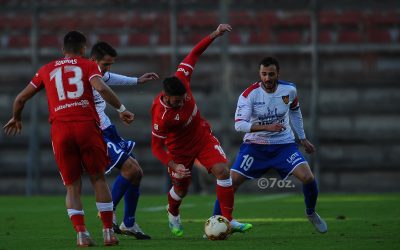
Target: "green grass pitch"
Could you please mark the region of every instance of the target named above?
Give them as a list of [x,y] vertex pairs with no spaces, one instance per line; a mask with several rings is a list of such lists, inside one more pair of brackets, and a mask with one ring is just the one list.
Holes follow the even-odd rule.
[[[209,241],[202,238],[204,223],[212,211],[214,196],[200,196],[190,195],[185,198],[181,211],[184,228],[184,237],[176,238],[170,234],[167,223],[167,218],[165,210],[166,196],[153,196],[143,195],[140,201],[136,219],[144,231],[152,236],[152,240],[146,241],[140,241],[127,236],[120,236],[120,245],[112,249],[400,249],[400,194],[341,194],[319,195],[318,211],[328,224],[328,234],[318,234],[304,216],[304,207],[302,193],[295,194],[236,195],[235,215],[239,220],[253,223],[253,228],[250,232],[243,234],[235,234],[225,241]],[[64,197],[19,197],[1,196],[0,201],[0,250],[17,249],[75,249],[75,233],[67,216],[64,204]],[[84,197],[85,217],[88,229],[98,245],[92,249],[103,248],[100,222],[96,215],[96,209],[93,197]],[[122,215],[121,203],[118,214],[120,220]]]

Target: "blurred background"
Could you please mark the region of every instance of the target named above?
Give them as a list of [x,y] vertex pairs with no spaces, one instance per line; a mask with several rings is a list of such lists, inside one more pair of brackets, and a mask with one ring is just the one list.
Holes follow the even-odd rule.
[[[116,63],[112,66],[112,72],[140,77],[145,72],[157,72],[162,79],[173,74],[179,62],[201,38],[215,30],[220,22],[232,24],[233,31],[212,44],[197,63],[192,80],[192,89],[202,114],[211,124],[231,162],[235,159],[243,135],[234,131],[234,114],[238,97],[243,90],[258,80],[258,64],[264,56],[275,56],[281,63],[280,79],[296,83],[307,136],[317,147],[317,153],[308,159],[319,180],[320,189],[324,192],[400,192],[400,2],[395,0],[338,0],[334,1],[302,0],[250,0],[246,1],[232,0],[118,0],[114,1],[64,0],[0,0],[0,122],[3,126],[12,115],[12,103],[17,93],[23,89],[41,65],[62,56],[61,49],[63,36],[70,30],[79,30],[87,36],[90,46],[100,39],[112,44],[119,53]],[[46,97],[44,91],[25,105],[23,120],[23,133],[17,137],[7,137],[0,132],[0,195],[18,194],[32,195],[65,193],[53,156],[50,140]],[[136,114],[136,120],[129,128],[121,124],[114,110],[107,110],[123,137],[136,140],[135,153],[144,171],[142,193],[162,193],[167,187],[166,168],[152,155],[150,146],[151,134],[150,108],[153,99],[161,89],[161,80],[143,85],[113,88],[128,108]],[[213,192],[214,180],[197,167],[191,192]],[[288,192],[281,188],[260,189],[255,180],[242,187],[241,192]],[[84,184],[84,192],[92,192],[87,180]],[[111,184],[116,171],[107,180]],[[276,173],[269,173],[267,177],[276,177]],[[301,185],[296,185],[295,190],[301,190]]]

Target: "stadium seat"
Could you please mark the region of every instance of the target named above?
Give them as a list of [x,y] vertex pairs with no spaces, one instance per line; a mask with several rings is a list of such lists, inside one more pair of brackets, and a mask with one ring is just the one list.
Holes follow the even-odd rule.
[[377,43],[391,43],[392,41],[392,39],[389,30],[377,29],[370,29],[372,30],[368,30],[367,34],[368,38],[368,42]]
[[286,44],[296,44],[301,43],[303,42],[302,35],[299,31],[284,31],[278,34],[277,35],[277,40],[276,38],[277,43]]
[[249,44],[265,44],[270,42],[270,33],[269,31],[266,31],[262,32],[254,32],[250,34]]
[[332,36],[332,31],[324,30],[325,31],[321,31],[318,36],[318,42],[324,44],[330,43],[334,42],[334,40]]
[[245,27],[252,26],[257,24],[257,20],[255,15],[253,12],[245,11],[233,11],[229,13],[229,22],[233,27],[238,28],[245,26]]
[[116,47],[120,46],[120,38],[118,34],[99,34],[98,37],[98,41],[103,41],[108,43],[114,47]]
[[57,48],[61,48],[62,45],[61,36],[56,35],[52,35],[46,34],[48,35],[41,35],[39,38],[39,47],[48,47]]
[[338,36],[338,43],[359,43],[363,41],[362,35],[361,32],[357,31],[341,31]]
[[150,43],[149,35],[145,33],[137,33],[133,34],[130,34],[128,39],[128,43],[126,43],[130,46],[148,46]]
[[30,35],[28,34],[19,34],[17,35],[11,35],[9,36],[8,47],[11,48],[23,48],[30,47]]

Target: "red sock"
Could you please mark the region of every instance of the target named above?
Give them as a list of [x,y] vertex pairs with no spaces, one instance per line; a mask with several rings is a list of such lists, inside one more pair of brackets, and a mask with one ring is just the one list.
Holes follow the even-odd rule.
[[104,229],[107,228],[112,228],[113,211],[101,211],[100,214],[101,219],[103,223],[103,227]]
[[77,231],[75,232],[85,232],[86,230],[85,224],[84,221],[84,215],[80,214],[75,214],[70,217],[71,220],[75,230]]
[[217,197],[220,203],[220,205],[222,216],[226,217],[230,222],[232,219],[232,215],[234,203],[234,193],[233,188],[232,186],[226,187],[222,187],[224,186],[217,185],[216,188]]
[[169,206],[168,210],[172,215],[177,216],[179,215],[179,208],[182,201],[183,200],[176,200],[173,198],[172,197],[170,193],[168,193],[168,202]]

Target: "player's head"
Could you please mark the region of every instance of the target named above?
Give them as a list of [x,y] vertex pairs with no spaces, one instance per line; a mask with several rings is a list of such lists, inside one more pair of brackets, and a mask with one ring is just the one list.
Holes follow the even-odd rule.
[[179,108],[183,106],[186,96],[186,89],[182,82],[175,76],[173,76],[164,79],[163,84],[164,100],[168,106],[172,107],[173,108]]
[[78,55],[82,56],[85,54],[86,46],[86,37],[81,33],[77,31],[69,31],[64,37],[63,48],[63,52],[65,55],[69,54],[74,55]]
[[103,75],[108,71],[109,71],[112,64],[114,64],[117,53],[115,49],[112,46],[105,42],[96,42],[98,43],[94,44],[91,50],[90,55],[91,60],[95,61],[99,66]]
[[279,63],[275,58],[271,57],[267,57],[263,59],[262,59],[259,65],[259,72],[260,78],[264,86],[267,91],[274,91],[278,83],[279,73],[280,68],[279,67]]

